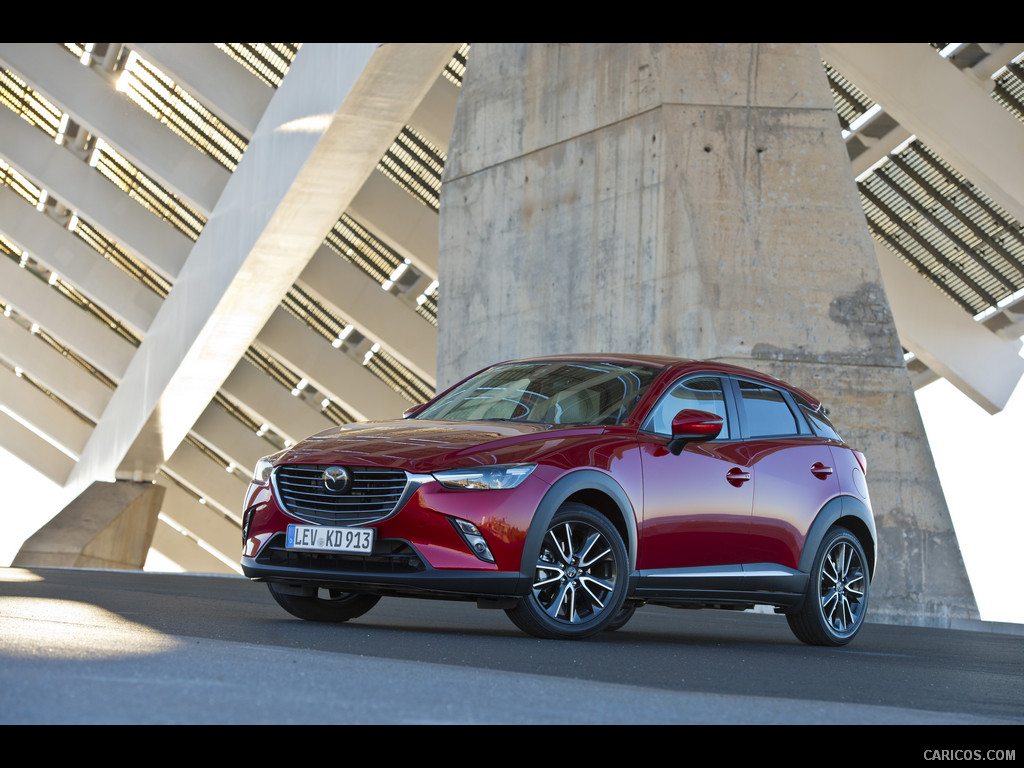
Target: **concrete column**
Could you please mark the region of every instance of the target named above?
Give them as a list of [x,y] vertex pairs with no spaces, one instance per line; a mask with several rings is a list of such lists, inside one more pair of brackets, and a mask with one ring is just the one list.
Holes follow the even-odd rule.
[[155,484],[120,481],[113,483],[95,482],[58,515],[25,542],[12,564],[17,567],[45,566],[90,568],[141,569],[145,562],[154,533],[165,489]]
[[438,387],[493,361],[527,355],[580,351],[642,351],[732,362],[775,374],[821,396],[847,440],[868,455],[868,474],[880,539],[872,618],[939,626],[978,614],[912,391],[817,49],[814,45],[480,44],[473,47],[455,121],[441,204],[439,277],[444,293],[439,316]]

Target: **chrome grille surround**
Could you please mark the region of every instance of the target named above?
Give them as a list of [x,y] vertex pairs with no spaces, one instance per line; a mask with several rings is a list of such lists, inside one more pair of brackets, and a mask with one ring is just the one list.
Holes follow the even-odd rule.
[[285,465],[275,468],[272,477],[274,492],[283,510],[290,515],[306,522],[323,525],[362,525],[385,518],[397,511],[420,483],[420,476],[413,476],[418,482],[410,482],[411,478],[405,471],[386,467],[344,465],[351,474],[351,483],[344,493],[330,492],[324,484],[324,472],[341,464]]

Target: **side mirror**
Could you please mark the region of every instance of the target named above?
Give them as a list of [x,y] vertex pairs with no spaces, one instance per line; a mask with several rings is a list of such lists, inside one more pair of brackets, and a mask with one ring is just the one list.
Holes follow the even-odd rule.
[[402,418],[405,419],[411,418],[424,409],[427,403],[420,403],[409,408],[403,412]]
[[691,409],[683,409],[672,419],[672,438],[667,446],[674,455],[678,455],[689,441],[703,441],[715,439],[721,432],[724,424],[722,417],[709,412]]

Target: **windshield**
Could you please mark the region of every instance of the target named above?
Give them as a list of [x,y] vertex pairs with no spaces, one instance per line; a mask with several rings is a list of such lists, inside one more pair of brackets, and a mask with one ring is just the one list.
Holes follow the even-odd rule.
[[656,369],[643,366],[600,362],[553,361],[537,363],[512,363],[491,368],[468,380],[416,415],[417,419],[455,420],[509,420],[556,424],[615,424],[624,420],[657,373]]

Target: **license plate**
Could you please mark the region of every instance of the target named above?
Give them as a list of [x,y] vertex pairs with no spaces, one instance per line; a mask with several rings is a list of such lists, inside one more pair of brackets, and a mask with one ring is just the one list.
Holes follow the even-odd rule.
[[368,528],[309,526],[292,524],[287,527],[286,540],[286,549],[292,549],[371,554],[373,549],[374,529]]

